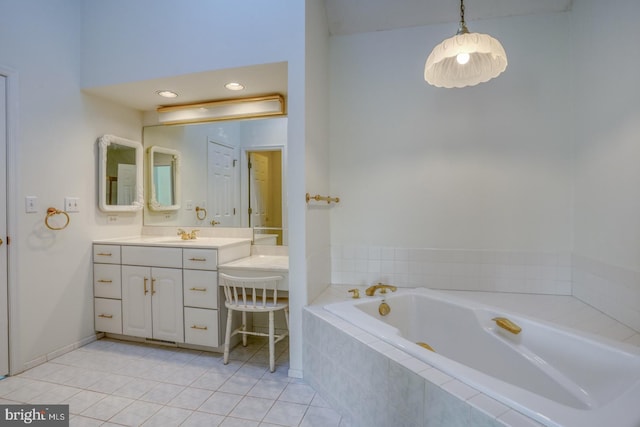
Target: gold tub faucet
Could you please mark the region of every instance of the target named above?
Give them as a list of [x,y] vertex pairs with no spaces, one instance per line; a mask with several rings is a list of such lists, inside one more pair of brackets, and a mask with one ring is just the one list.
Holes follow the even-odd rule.
[[394,292],[398,289],[397,288],[396,286],[379,283],[369,287],[365,290],[365,294],[368,296],[374,296],[375,292],[379,289],[381,294],[385,294],[388,290],[392,290],[390,291]]

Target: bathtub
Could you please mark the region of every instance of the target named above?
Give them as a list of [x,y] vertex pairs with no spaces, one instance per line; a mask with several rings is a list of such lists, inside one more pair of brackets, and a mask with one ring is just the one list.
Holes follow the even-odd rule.
[[[634,346],[610,341],[548,323],[425,288],[412,289],[401,289],[384,297],[368,297],[325,305],[326,310],[531,418],[546,426],[586,427],[593,426],[640,427],[640,349]],[[503,316],[523,329],[518,335],[501,328],[492,319]],[[383,317],[377,312],[383,298],[390,307],[390,313]],[[427,343],[434,351],[423,348],[418,342]]]

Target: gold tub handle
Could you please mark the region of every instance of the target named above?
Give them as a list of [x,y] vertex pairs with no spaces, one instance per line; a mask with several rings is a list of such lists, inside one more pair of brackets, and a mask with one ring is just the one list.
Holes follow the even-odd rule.
[[428,344],[424,342],[416,342],[416,344],[430,351],[435,352],[435,350]]
[[497,326],[498,326],[514,334],[518,334],[523,330],[519,326],[510,320],[504,317],[496,317],[492,319],[492,320],[496,322]]

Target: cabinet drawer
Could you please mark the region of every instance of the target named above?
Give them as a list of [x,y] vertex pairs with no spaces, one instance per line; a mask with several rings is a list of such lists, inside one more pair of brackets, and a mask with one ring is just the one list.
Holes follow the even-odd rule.
[[187,269],[212,270],[216,270],[217,266],[217,249],[183,249],[183,267]]
[[122,264],[130,265],[149,266],[173,268],[182,268],[182,248],[166,248],[142,246],[122,246]]
[[218,311],[207,309],[185,307],[184,311],[185,325],[185,342],[189,344],[217,347],[219,346],[218,337]]
[[95,331],[122,334],[122,314],[121,301],[112,299],[94,298]]
[[120,264],[121,260],[121,254],[119,245],[109,245],[97,244],[93,246],[93,258],[94,262],[101,263],[116,264]]
[[217,271],[193,270],[183,270],[184,284],[184,306],[194,307],[214,309],[218,309],[217,294],[218,290],[217,279]]
[[104,264],[93,264],[94,272],[94,297],[121,299],[121,269],[120,265]]

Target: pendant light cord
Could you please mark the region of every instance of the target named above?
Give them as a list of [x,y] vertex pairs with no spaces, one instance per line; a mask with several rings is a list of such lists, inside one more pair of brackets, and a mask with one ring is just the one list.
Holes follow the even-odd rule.
[[464,5],[463,0],[461,0],[460,13],[460,19],[459,28],[457,34],[465,34],[470,32],[467,28],[464,17],[465,8]]

